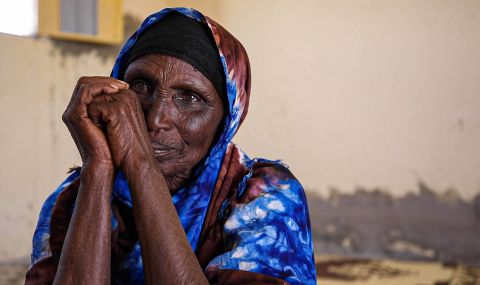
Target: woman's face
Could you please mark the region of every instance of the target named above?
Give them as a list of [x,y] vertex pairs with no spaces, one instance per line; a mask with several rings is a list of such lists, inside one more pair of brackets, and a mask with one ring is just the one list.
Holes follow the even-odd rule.
[[186,183],[191,173],[192,168],[206,155],[215,137],[219,125],[223,117],[223,110],[222,99],[210,81],[200,72],[188,63],[176,58],[159,54],[151,54],[139,58],[128,65],[123,79],[129,83],[131,89],[139,96],[145,116],[146,125],[150,136],[155,156],[168,184],[170,191],[174,191]]

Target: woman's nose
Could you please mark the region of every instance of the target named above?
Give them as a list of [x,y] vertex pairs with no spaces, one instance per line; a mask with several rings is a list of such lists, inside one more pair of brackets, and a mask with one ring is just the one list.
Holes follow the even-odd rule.
[[157,100],[149,106],[147,108],[145,111],[145,118],[148,131],[156,131],[162,129],[167,130],[172,128],[174,120],[175,111],[171,103],[166,100]]

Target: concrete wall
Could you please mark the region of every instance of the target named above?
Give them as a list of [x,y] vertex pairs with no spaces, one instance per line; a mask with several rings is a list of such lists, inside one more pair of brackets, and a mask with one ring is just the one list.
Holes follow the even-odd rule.
[[[464,199],[471,200],[480,189],[480,153],[478,149],[480,142],[480,1],[437,0],[351,1],[232,1],[141,1],[126,0],[125,5],[128,32],[152,11],[168,6],[190,6],[198,8],[222,24],[244,44],[250,56],[253,75],[251,105],[248,117],[235,140],[252,156],[284,159],[307,188],[313,192],[326,194],[331,186],[349,193],[357,187],[382,188],[390,195],[400,196],[416,188],[418,181],[424,181],[438,191],[454,187]],[[31,236],[43,200],[65,176],[66,169],[80,161],[73,143],[60,118],[79,75],[108,75],[118,48],[12,36],[0,34],[0,157],[3,162],[0,167],[0,261],[26,257],[29,253]]]
[[61,115],[65,108],[77,79],[83,74],[108,74],[114,57],[103,57],[90,47],[75,51],[75,47],[52,42],[45,39],[35,39],[4,35],[0,35],[0,85],[3,91],[0,95],[0,138],[1,146],[0,155],[2,162],[0,166],[0,237],[0,260],[28,256],[31,247],[30,240],[42,202],[63,178],[68,168],[80,162],[75,146],[61,120]]
[[388,188],[399,195],[413,188],[420,179],[438,189],[454,187],[467,197],[471,197],[480,190],[480,153],[478,149],[480,141],[480,68],[480,1],[385,1],[363,0],[358,1],[296,1],[294,6],[290,1],[227,1],[222,16],[234,33],[244,42],[252,60],[253,84],[251,113],[237,139],[246,150],[253,154],[285,159],[308,189],[324,192],[329,186],[350,190],[357,186]]

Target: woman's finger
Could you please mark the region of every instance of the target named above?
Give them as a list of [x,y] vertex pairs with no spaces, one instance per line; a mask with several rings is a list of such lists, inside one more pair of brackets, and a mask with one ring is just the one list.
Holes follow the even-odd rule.
[[119,92],[119,88],[115,85],[108,83],[100,82],[102,83],[96,83],[84,84],[80,85],[76,93],[72,95],[72,97],[68,107],[66,108],[75,111],[86,111],[86,106],[91,103],[94,97],[99,95],[103,93],[109,94],[113,94]]
[[106,123],[106,118],[108,117],[112,110],[108,105],[108,104],[110,104],[105,101],[97,101],[96,99],[96,102],[94,102],[88,106],[87,111],[88,116],[94,124],[98,127],[102,129],[105,127]]
[[103,92],[103,93],[93,97],[91,102],[88,104],[87,111],[89,117],[95,122],[97,126],[101,125],[108,120],[108,118],[110,115],[120,111],[119,108],[121,109],[124,107],[125,101],[121,94],[115,94]]
[[82,76],[84,77],[80,77],[77,83],[77,85],[86,84],[103,83],[102,82],[106,83],[110,83],[116,85],[120,89],[124,89],[128,87],[128,83],[118,79],[110,77],[96,76]]
[[102,93],[93,97],[87,108],[88,117],[94,121],[97,126],[103,126],[105,123],[115,121],[118,116],[125,117],[134,117],[137,112],[143,113],[142,112],[141,106],[135,93],[128,91],[120,91],[119,93],[113,94]]
[[73,93],[67,109],[73,105],[77,103],[85,102],[78,97],[86,96],[87,102],[91,95],[83,92],[85,89],[89,89],[91,87],[95,88],[93,91],[97,91],[92,94],[93,96],[99,94],[98,89],[94,86],[107,86],[104,90],[105,93],[114,93],[119,91],[117,90],[128,89],[129,85],[125,82],[114,78],[108,77],[102,77],[98,76],[88,77],[84,76],[79,79]]
[[78,89],[83,85],[95,84],[100,83],[106,83],[116,87],[116,88],[121,89],[126,89],[130,86],[125,82],[111,77],[93,76],[84,76],[79,78],[75,87],[72,95],[72,99],[78,93]]

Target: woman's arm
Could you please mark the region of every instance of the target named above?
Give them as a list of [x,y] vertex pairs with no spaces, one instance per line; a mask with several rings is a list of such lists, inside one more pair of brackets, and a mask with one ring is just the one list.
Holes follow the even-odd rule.
[[77,197],[73,214],[64,243],[56,276],[53,284],[110,284],[111,221],[110,212],[110,199],[114,175],[113,165],[108,165],[97,163],[91,163],[87,165],[84,163],[81,171],[80,182],[80,186]]
[[163,176],[155,165],[150,165],[146,163],[139,163],[139,165],[130,167],[127,176],[131,190],[133,202],[133,210],[137,232],[142,248],[142,256],[147,284],[209,284],[191,248],[172,202],[171,197]]
[[147,284],[209,284],[191,248],[172,202],[170,193],[162,173],[154,156],[143,113],[136,94],[132,91],[125,91],[118,94],[110,95],[102,95],[89,109],[89,115],[95,120],[106,122],[106,132],[114,165],[125,173],[130,187],[133,204],[133,210],[136,228],[142,250],[142,257]]
[[80,186],[73,214],[62,249],[54,284],[110,284],[111,221],[110,200],[114,176],[114,168],[107,140],[103,132],[88,116],[87,109],[95,97],[101,94],[112,94],[129,86],[125,83],[112,78],[96,77],[81,77],[78,82],[69,104],[63,115],[63,119],[69,130],[76,144],[83,161],[80,179]]

